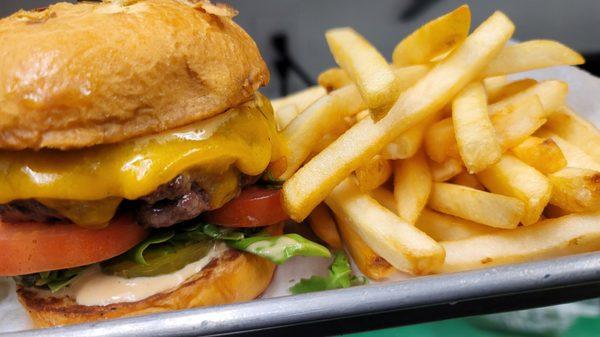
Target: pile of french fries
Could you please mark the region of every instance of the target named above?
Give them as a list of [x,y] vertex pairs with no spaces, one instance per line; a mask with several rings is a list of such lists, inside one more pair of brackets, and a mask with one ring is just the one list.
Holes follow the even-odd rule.
[[558,80],[538,81],[532,79],[510,80],[507,75],[545,67],[582,64],[584,60],[578,53],[555,41],[535,40],[507,45],[515,26],[502,12],[496,12],[469,34],[471,16],[469,6],[463,6],[426,24],[401,41],[395,48],[391,64],[363,37],[351,28],[340,28],[327,31],[326,38],[338,67],[320,73],[317,87],[274,101],[278,125],[289,144],[290,151],[285,172],[277,176],[283,181],[284,206],[294,221],[306,221],[318,236],[333,248],[345,246],[364,275],[376,280],[385,278],[396,270],[416,275],[459,271],[591,251],[600,250],[600,132],[566,106],[567,84]]

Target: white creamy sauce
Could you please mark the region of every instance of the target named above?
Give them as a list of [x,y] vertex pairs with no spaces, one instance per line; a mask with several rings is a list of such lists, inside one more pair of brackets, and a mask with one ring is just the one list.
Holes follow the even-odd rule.
[[272,246],[269,241],[259,241],[249,245],[247,249],[250,251],[261,251],[271,256],[275,259],[283,259],[283,251],[286,246],[291,245],[297,244],[298,243],[294,240],[284,236],[279,237]]
[[101,272],[99,265],[95,265],[91,266],[75,279],[68,288],[64,290],[64,294],[73,298],[78,304],[88,306],[101,306],[123,302],[134,302],[142,300],[159,293],[174,289],[184,282],[189,278],[200,271],[214,259],[223,254],[227,249],[226,245],[222,243],[217,243],[209,252],[205,257],[195,262],[189,264],[177,271],[169,274],[161,275],[150,277],[124,278],[116,276],[107,275]]

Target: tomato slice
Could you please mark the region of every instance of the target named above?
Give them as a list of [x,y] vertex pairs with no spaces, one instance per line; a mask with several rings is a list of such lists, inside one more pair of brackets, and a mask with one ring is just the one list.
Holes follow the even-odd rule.
[[205,213],[203,217],[207,222],[227,227],[254,227],[269,226],[288,219],[289,217],[282,208],[282,197],[281,190],[267,189],[253,186],[243,190],[239,196],[229,202],[219,209]]
[[113,219],[107,227],[100,229],[86,229],[73,224],[50,224],[29,222],[25,223],[8,223],[0,221],[0,276],[13,276],[74,267],[86,265],[102,261],[124,253],[145,238],[148,232],[129,217],[123,216]]

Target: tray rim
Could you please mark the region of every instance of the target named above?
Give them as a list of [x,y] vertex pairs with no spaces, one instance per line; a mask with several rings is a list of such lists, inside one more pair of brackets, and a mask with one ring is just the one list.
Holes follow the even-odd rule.
[[115,337],[120,336],[192,336],[236,333],[305,323],[404,310],[443,304],[453,304],[478,299],[492,298],[504,295],[570,287],[592,283],[600,281],[600,252],[596,252],[546,260],[501,266],[450,274],[416,277],[384,285],[378,284],[306,294],[263,299],[242,303],[203,308],[199,308],[61,327],[4,333],[0,337],[7,336],[23,337],[34,336],[62,336],[66,337],[93,336]]

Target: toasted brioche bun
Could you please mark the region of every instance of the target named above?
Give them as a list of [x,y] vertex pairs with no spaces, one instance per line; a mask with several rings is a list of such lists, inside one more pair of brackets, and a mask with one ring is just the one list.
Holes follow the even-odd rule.
[[210,5],[205,1],[195,4],[173,0],[106,0],[100,3],[86,2],[77,4],[59,3],[39,11],[20,11],[0,21],[0,149],[35,149],[46,148],[71,149],[121,141],[135,137],[159,132],[208,118],[251,99],[257,89],[269,81],[268,71],[254,41],[231,19],[232,9]]
[[107,319],[132,316],[197,307],[216,305],[251,300],[260,295],[267,287],[271,280],[276,266],[269,261],[254,255],[233,250],[228,250],[219,258],[214,260],[201,271],[174,290],[169,292],[160,293],[140,301],[128,303],[120,303],[104,306],[87,306],[79,305],[71,297],[55,297],[44,295],[34,289],[19,287],[17,291],[19,299],[28,312],[32,320],[37,327],[48,327],[73,324]]

